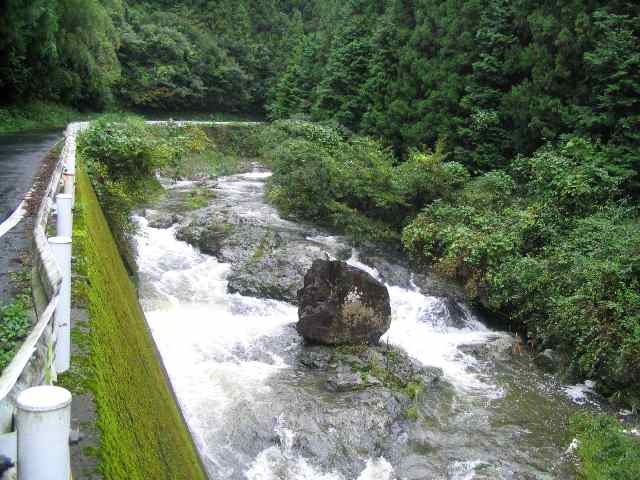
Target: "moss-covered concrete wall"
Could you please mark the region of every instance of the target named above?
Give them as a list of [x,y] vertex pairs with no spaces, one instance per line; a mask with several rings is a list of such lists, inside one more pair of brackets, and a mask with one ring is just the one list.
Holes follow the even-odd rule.
[[132,480],[185,479],[194,480],[207,478],[202,464],[180,411],[137,298],[135,289],[128,276],[88,177],[81,167],[77,170],[76,225],[74,232],[74,254],[86,278],[83,288],[90,317],[90,387],[94,391],[98,414],[98,426],[101,432],[100,467],[105,479]]

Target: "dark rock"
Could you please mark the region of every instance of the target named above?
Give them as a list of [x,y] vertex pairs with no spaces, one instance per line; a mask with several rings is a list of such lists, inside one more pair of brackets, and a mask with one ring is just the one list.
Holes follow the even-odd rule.
[[329,363],[331,359],[331,352],[321,352],[305,350],[299,355],[298,360],[300,364],[308,368],[313,369],[324,370],[328,368]]
[[534,362],[536,366],[549,373],[556,373],[560,368],[561,359],[557,353],[551,349],[545,349],[534,357]]
[[314,261],[311,268],[304,277],[304,287],[297,292],[299,301],[297,330],[307,341],[330,345],[340,345],[377,344],[381,336],[388,330],[391,320],[391,313],[389,295],[385,286],[367,273],[343,262],[318,259]]
[[143,212],[145,217],[148,221],[149,226],[153,228],[164,229],[171,227],[171,226],[176,223],[181,219],[178,215],[167,212],[163,212],[151,209],[147,209]]
[[341,392],[352,391],[364,388],[366,385],[360,373],[352,372],[347,373],[337,373],[329,377],[327,381],[327,388],[332,391]]

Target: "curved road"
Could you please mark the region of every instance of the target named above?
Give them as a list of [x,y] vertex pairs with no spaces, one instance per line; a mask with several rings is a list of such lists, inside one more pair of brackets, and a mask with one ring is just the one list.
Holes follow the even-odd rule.
[[[0,224],[8,218],[24,198],[26,193],[30,190],[41,163],[47,153],[62,136],[61,130],[47,130],[42,131],[6,134],[0,134]],[[19,263],[17,256],[20,251],[29,247],[30,237],[26,231],[24,222],[22,222],[0,238],[0,304],[4,304],[7,300],[7,293],[8,272],[15,270]]]

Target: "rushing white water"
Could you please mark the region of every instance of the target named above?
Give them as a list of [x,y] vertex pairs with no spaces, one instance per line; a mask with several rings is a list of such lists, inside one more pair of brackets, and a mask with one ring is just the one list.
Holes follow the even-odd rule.
[[[464,329],[448,326],[442,321],[448,314],[442,299],[423,295],[414,284],[412,290],[387,284],[392,308],[392,326],[382,340],[400,346],[416,359],[420,360],[423,364],[442,368],[448,380],[461,389],[467,392],[476,391],[496,398],[502,395],[502,390],[490,383],[483,381],[476,371],[478,362],[474,357],[464,354],[457,348],[461,345],[479,344],[496,335],[467,312],[468,320]],[[357,251],[354,251],[348,263],[369,273],[375,278],[382,280],[379,273],[374,269],[360,262]]]
[[[289,424],[288,410],[281,397],[291,386],[275,377],[292,369],[290,354],[299,350],[301,342],[291,325],[297,320],[297,307],[278,301],[252,298],[227,293],[229,266],[175,238],[175,228],[152,229],[144,218],[136,217],[140,228],[136,236],[143,308],[181,406],[212,479],[290,480],[393,480],[397,477],[392,464],[383,457],[361,459],[359,476],[350,479],[330,466],[316,464],[301,454],[296,443],[305,436]],[[503,390],[479,360],[461,351],[460,345],[483,344],[501,334],[489,330],[466,310],[464,325],[451,326],[447,304],[443,299],[423,295],[415,285],[408,288],[387,284],[392,306],[392,325],[382,341],[400,346],[425,365],[440,367],[461,397],[481,398],[484,403],[504,397]],[[263,181],[269,172],[254,173],[220,179],[217,191],[219,201],[239,217],[258,222],[286,224],[268,204],[254,202],[262,197]],[[488,463],[474,454],[471,458],[449,457],[443,479],[471,480],[477,468]],[[345,244],[340,237],[316,235],[307,237],[310,244],[325,246],[328,253]],[[355,250],[348,262],[380,279],[380,273],[359,260]],[[469,414],[485,422],[486,413],[481,408],[477,413],[463,412],[461,423]],[[264,438],[264,432],[269,430],[271,438]]]

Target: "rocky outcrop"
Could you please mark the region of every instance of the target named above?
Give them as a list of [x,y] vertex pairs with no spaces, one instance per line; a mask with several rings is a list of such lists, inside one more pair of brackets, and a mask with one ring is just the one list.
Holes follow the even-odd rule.
[[144,209],[144,215],[147,220],[150,227],[155,228],[163,229],[171,227],[172,225],[181,221],[181,216],[175,213],[167,212],[160,211],[151,209]]
[[558,354],[552,349],[546,349],[536,355],[533,360],[535,365],[544,371],[548,373],[557,373],[560,369],[562,360],[559,354]]
[[309,342],[330,345],[353,345],[366,344],[375,345],[390,326],[391,314],[389,294],[385,286],[367,273],[340,261],[318,259],[314,261],[304,278],[304,287],[298,291],[298,312],[299,320],[296,327],[299,333]]
[[337,392],[357,391],[372,387],[381,387],[392,390],[401,395],[409,395],[406,388],[412,384],[422,388],[433,385],[442,380],[443,372],[440,368],[423,366],[409,356],[401,349],[391,346],[359,346],[332,348],[317,346],[309,346],[299,353],[298,360],[299,364],[310,370],[324,371],[328,373],[324,386],[326,390]]

